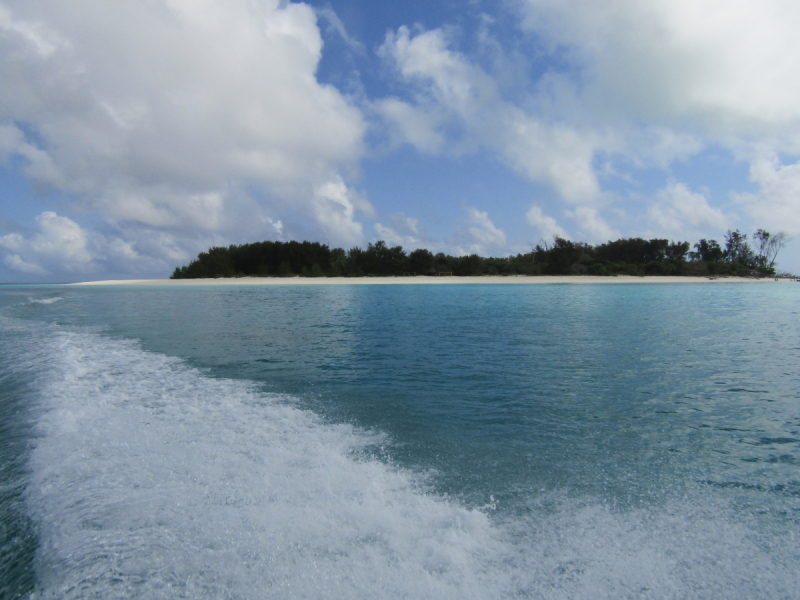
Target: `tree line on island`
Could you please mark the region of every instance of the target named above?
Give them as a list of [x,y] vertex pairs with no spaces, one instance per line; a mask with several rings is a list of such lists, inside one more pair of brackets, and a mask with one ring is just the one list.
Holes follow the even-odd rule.
[[752,236],[754,247],[748,241],[748,236],[738,230],[726,232],[723,247],[715,240],[701,239],[691,250],[689,242],[671,242],[665,239],[626,238],[595,245],[554,237],[552,243],[542,241],[531,252],[505,257],[482,257],[476,254],[455,257],[442,253],[434,254],[426,249],[417,249],[407,253],[401,246],[389,247],[382,241],[370,243],[366,249],[355,247],[347,251],[315,242],[270,241],[211,248],[186,265],[175,269],[171,279],[188,279],[257,276],[264,277],[321,277],[332,276],[347,277],[451,274],[457,276],[500,275],[569,275],[574,274],[603,275],[774,276],[776,257],[788,239],[784,233],[774,235],[760,229]]

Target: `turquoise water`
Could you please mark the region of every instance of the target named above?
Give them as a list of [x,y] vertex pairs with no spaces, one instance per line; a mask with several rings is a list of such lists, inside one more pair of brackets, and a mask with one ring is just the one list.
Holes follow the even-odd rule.
[[785,284],[321,286],[158,288],[0,287],[1,522],[0,597],[45,598],[508,598],[719,598],[800,597],[800,286]]

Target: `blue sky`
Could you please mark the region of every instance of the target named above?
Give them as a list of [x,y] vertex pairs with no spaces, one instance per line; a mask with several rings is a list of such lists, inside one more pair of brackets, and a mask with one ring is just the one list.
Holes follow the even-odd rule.
[[[405,248],[499,256],[521,252],[554,235],[595,243],[630,235],[677,240],[721,239],[727,229],[782,231],[800,236],[800,44],[800,4],[783,0],[512,0],[493,2],[365,2],[356,0],[306,4],[265,0],[121,0],[109,4],[83,0],[0,0],[0,282],[53,281],[165,276],[210,246],[261,240],[309,239],[347,248],[382,239]],[[791,241],[779,259],[779,268],[800,273],[800,244]]]

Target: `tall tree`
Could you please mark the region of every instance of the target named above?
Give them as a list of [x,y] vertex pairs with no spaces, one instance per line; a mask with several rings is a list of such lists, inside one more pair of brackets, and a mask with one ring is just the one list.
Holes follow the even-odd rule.
[[747,241],[747,235],[741,233],[738,229],[734,231],[728,230],[725,236],[726,246],[724,253],[724,261],[731,263],[737,263],[751,267],[758,266],[755,254]]
[[788,237],[783,231],[773,235],[763,229],[759,229],[752,235],[757,245],[758,254],[757,259],[759,266],[770,268],[774,266],[777,256],[788,240]]
[[723,260],[723,251],[719,244],[716,240],[710,240],[702,239],[694,245],[695,250],[689,253],[690,260],[710,262],[719,262]]

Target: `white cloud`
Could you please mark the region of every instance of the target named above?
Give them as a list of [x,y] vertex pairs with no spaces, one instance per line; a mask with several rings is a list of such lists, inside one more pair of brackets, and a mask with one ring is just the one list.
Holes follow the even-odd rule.
[[550,52],[558,49],[581,72],[553,78],[580,82],[579,94],[595,113],[651,122],[681,123],[712,135],[780,133],[780,129],[790,124],[793,136],[798,135],[800,82],[796,76],[800,62],[800,48],[795,40],[800,23],[800,4],[787,0],[767,0],[756,3],[745,0],[556,0],[522,0],[525,29],[534,33]]
[[22,234],[14,233],[0,237],[0,247],[6,251],[5,263],[12,268],[30,274],[45,275],[54,267],[72,272],[84,273],[91,270],[94,258],[88,236],[78,224],[65,217],[61,217],[53,212],[44,212],[36,218],[37,231],[27,239]]
[[648,218],[662,233],[685,236],[705,230],[725,231],[730,225],[731,219],[718,209],[711,207],[708,203],[707,197],[703,194],[691,191],[685,184],[671,180],[666,187],[657,194],[655,203],[650,206],[647,213]]
[[759,185],[760,189],[755,193],[743,193],[736,196],[737,201],[742,204],[752,218],[756,226],[775,232],[784,231],[795,236],[800,234],[800,162],[786,165],[781,164],[778,158],[773,155],[754,159],[751,163],[750,172],[750,179]]
[[17,152],[20,147],[24,144],[24,135],[17,127],[6,125],[0,125],[0,162],[6,162],[11,155]]
[[[11,253],[4,256],[4,263],[14,270],[27,274],[44,276],[49,275],[48,271],[39,265],[22,259],[18,254]],[[0,238],[0,244],[4,241]]]
[[396,68],[399,75],[414,91],[414,103],[392,98],[376,103],[376,110],[388,120],[395,136],[425,152],[465,152],[485,147],[497,152],[508,164],[530,179],[550,184],[570,203],[592,202],[600,191],[592,165],[597,139],[591,132],[580,132],[568,126],[549,124],[502,98],[495,82],[489,75],[462,55],[452,50],[443,29],[417,32],[413,37],[408,27],[400,27],[396,33],[389,32],[378,53]]
[[462,255],[475,253],[483,256],[504,254],[508,251],[506,233],[496,226],[489,217],[487,212],[482,211],[470,206],[467,210],[466,231],[462,228],[457,236],[456,243],[457,252]]
[[[85,278],[89,276],[104,277],[115,277],[146,274],[150,276],[162,275],[193,256],[184,249],[192,245],[191,239],[130,224],[120,228],[106,227],[105,233],[87,230],[72,220],[47,210],[36,217],[34,227],[29,231],[19,231],[0,236],[0,254],[5,265],[13,270],[30,275],[45,276],[68,279]],[[223,240],[213,240],[218,243]]]
[[348,189],[342,179],[325,182],[314,190],[314,216],[321,227],[325,229],[331,238],[338,240],[344,244],[360,244],[363,240],[362,224],[354,221],[356,207],[364,205],[365,201],[353,191]]
[[697,135],[656,125],[641,126],[637,124],[627,124],[608,131],[602,139],[602,148],[608,153],[612,153],[622,158],[632,166],[639,169],[646,168],[656,168],[668,171],[675,160],[684,161],[703,150],[705,146],[704,139]]
[[569,239],[569,236],[563,228],[557,224],[557,221],[553,218],[544,214],[542,210],[539,206],[533,205],[526,214],[526,219],[529,224],[537,230],[541,238],[549,240],[556,236],[565,239]]
[[14,19],[10,11],[4,6],[0,5],[0,31],[17,35],[28,43],[31,49],[44,58],[48,58],[60,47],[66,47],[70,45],[56,33],[41,22],[34,22]]
[[619,238],[619,233],[606,222],[595,208],[586,206],[579,206],[570,211],[565,211],[565,215],[574,220],[578,228],[578,232],[583,240],[591,242],[598,243]]
[[577,204],[594,202],[601,192],[592,163],[597,143],[594,135],[586,132],[579,132],[567,127],[548,125],[515,108],[506,107],[497,134],[503,152],[510,164],[533,180],[552,184],[566,201]]
[[440,128],[443,115],[430,112],[394,98],[388,98],[376,102],[374,107],[379,116],[385,121],[389,128],[389,133],[392,143],[396,145],[407,143],[412,145],[422,152],[432,154],[440,153],[445,149],[446,137],[444,132]]
[[482,212],[474,208],[468,209],[469,222],[470,224],[468,230],[476,242],[481,245],[489,247],[496,247],[506,245],[506,235],[501,229],[497,228],[489,218],[487,212]]
[[416,247],[424,236],[422,232],[419,220],[411,217],[407,217],[402,213],[397,213],[390,216],[390,226],[385,226],[380,223],[374,225],[378,238],[384,240],[388,245],[393,246],[399,245]]
[[[315,77],[323,46],[312,7],[275,0],[170,0],[98,2],[79,0],[66,4],[57,0],[0,0],[0,160],[14,153],[26,159],[25,174],[34,182],[76,195],[87,211],[96,211],[114,224],[124,221],[153,229],[181,229],[189,235],[171,239],[208,239],[225,232],[229,237],[289,210],[319,220],[329,216],[334,222],[322,224],[335,243],[354,239],[358,230],[353,210],[371,209],[363,200],[331,211],[318,191],[356,171],[363,153],[366,124],[360,110],[332,86],[320,84]],[[336,27],[331,15],[323,10],[327,21]]]
[[360,54],[365,53],[364,45],[360,42],[349,35],[343,23],[334,10],[329,6],[314,9],[317,15],[328,23],[328,30],[336,32],[341,38],[351,49]]

